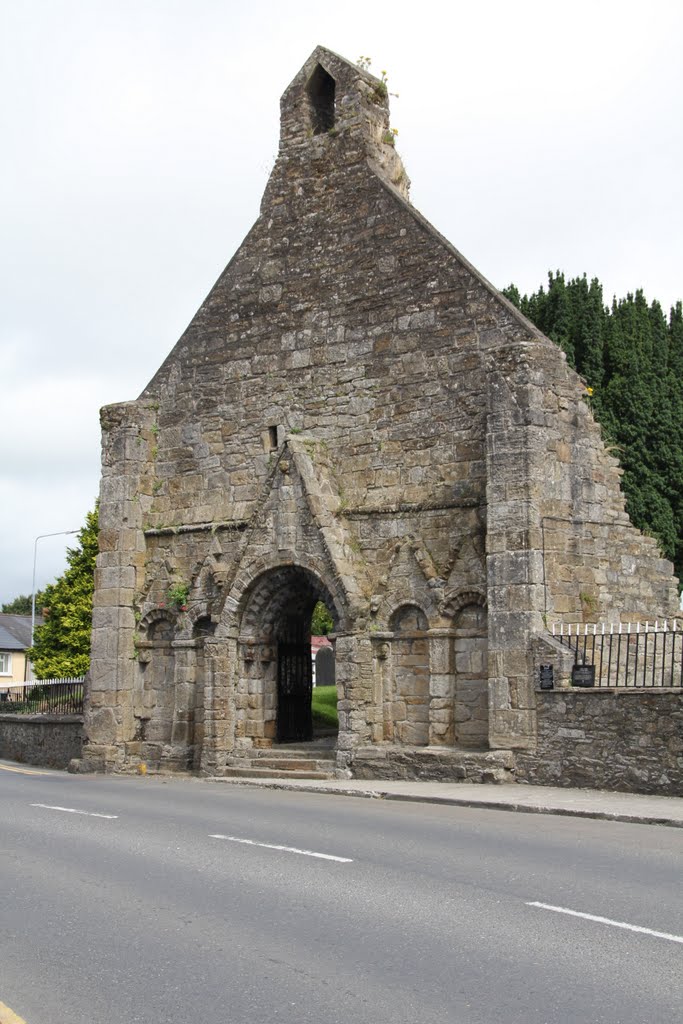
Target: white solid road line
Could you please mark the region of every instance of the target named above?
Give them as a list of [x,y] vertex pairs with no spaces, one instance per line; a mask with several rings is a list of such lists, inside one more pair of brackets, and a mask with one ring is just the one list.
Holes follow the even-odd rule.
[[119,815],[103,814],[104,813],[88,812],[83,810],[53,805],[47,805],[40,803],[33,803],[29,806],[69,813],[108,819],[117,819]]
[[526,902],[527,906],[543,909],[572,916],[607,925],[683,944],[683,936],[661,932],[640,926],[570,909],[538,902]]
[[259,842],[253,840],[220,834],[210,834],[209,838],[219,839],[242,844],[291,853],[344,863],[351,863],[353,859],[322,853],[286,846]]

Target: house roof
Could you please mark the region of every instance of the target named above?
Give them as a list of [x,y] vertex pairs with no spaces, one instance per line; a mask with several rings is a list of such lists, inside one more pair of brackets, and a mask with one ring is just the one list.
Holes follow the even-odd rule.
[[[26,616],[0,613],[0,650],[9,651],[23,651],[31,645],[31,616]],[[36,616],[36,625],[42,624],[43,620],[41,616]]]
[[327,636],[311,636],[311,648],[312,656],[315,656],[320,649],[324,647],[332,648],[332,645]]

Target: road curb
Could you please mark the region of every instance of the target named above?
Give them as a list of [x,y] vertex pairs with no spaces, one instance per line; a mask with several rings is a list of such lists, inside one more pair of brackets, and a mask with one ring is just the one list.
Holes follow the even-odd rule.
[[8,1007],[4,1003],[0,1002],[0,1024],[26,1024],[23,1018],[21,1018],[17,1015]]
[[617,812],[597,809],[531,805],[520,802],[485,800],[447,796],[393,792],[377,789],[326,788],[322,786],[293,785],[287,781],[211,777],[206,781],[255,788],[345,796],[394,801],[423,803],[515,812],[585,818],[635,824],[658,825],[683,829],[683,820],[664,816]]

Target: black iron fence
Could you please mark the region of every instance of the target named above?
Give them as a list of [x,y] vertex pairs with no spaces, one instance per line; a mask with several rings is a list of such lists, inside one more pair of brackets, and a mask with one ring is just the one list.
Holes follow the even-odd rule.
[[573,686],[619,687],[683,687],[683,632],[674,620],[672,624],[665,623],[571,624],[555,624],[552,629],[553,637],[574,653]]
[[83,712],[83,700],[84,682],[83,678],[54,680],[35,680],[19,686],[10,685],[5,689],[0,689],[0,713],[52,715],[79,714]]

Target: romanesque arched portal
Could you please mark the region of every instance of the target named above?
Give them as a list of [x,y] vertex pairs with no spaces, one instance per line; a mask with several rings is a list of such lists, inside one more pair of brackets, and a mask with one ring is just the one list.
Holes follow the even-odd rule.
[[282,743],[305,742],[314,738],[311,711],[312,681],[311,636],[311,618],[316,604],[320,600],[327,606],[337,626],[338,616],[332,596],[322,580],[310,570],[298,565],[277,566],[261,574],[252,585],[244,600],[239,632],[236,737]]

